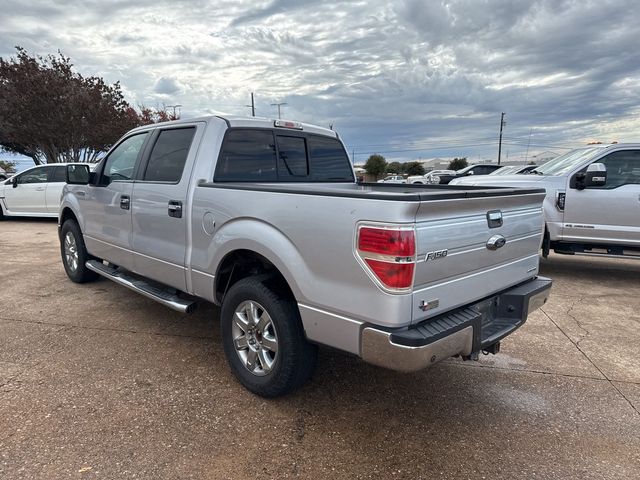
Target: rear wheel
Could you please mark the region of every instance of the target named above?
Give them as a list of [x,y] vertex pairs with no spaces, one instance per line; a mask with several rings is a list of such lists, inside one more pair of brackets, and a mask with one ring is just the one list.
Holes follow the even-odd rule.
[[265,277],[253,278],[249,277],[239,281],[230,288],[223,301],[221,313],[221,334],[226,357],[233,373],[246,388],[255,394],[266,397],[277,397],[288,393],[302,386],[310,377],[314,370],[318,348],[306,340],[296,302],[288,295],[276,291]]
[[63,265],[68,276],[74,283],[83,283],[95,280],[99,275],[86,267],[86,262],[93,258],[87,253],[82,234],[78,225],[74,220],[67,220],[63,225],[61,231],[61,253]]

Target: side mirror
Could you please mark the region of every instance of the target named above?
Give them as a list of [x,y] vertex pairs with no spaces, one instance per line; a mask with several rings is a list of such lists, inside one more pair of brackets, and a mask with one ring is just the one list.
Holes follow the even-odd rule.
[[472,170],[471,170],[466,174],[469,175],[474,175],[474,171]]
[[607,173],[606,166],[601,163],[593,163],[588,166],[584,179],[583,183],[585,187],[600,187],[606,184],[607,177]]
[[79,165],[67,165],[66,172],[66,184],[88,185],[90,178],[90,171],[89,166],[85,164]]
[[18,180],[17,176],[14,176],[12,179],[12,186],[13,188],[17,188],[18,184]]

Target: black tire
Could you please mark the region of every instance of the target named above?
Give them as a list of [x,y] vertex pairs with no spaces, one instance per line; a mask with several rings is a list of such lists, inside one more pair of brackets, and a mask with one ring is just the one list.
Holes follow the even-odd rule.
[[0,203],[0,221],[4,220],[5,218],[5,217],[2,205],[1,206],[1,201]]
[[[221,329],[222,341],[226,357],[234,375],[249,391],[264,397],[277,397],[289,393],[305,384],[310,378],[314,370],[317,357],[317,347],[306,340],[297,306],[293,298],[289,295],[277,292],[266,277],[249,277],[239,281],[230,288],[223,301],[221,312]],[[273,329],[269,335],[275,335],[277,352],[272,359],[273,363],[268,371],[251,372],[235,346],[239,326],[236,322],[236,310],[251,301],[269,315]],[[266,355],[274,354],[262,344],[267,334],[261,339],[257,332],[253,338],[256,348],[264,350]],[[261,369],[264,361],[261,356],[262,351],[253,356],[257,369]],[[244,334],[244,342],[251,342],[250,334]],[[247,344],[246,356],[252,347]],[[261,313],[260,320],[265,315]]]
[[[96,280],[100,275],[88,269],[85,265],[86,261],[94,258],[87,253],[82,233],[77,223],[70,219],[65,221],[61,229],[60,242],[62,262],[69,279],[76,283],[84,283]],[[75,264],[73,260],[68,260],[65,248],[65,243],[69,234],[75,243],[75,248],[77,252],[77,256]]]

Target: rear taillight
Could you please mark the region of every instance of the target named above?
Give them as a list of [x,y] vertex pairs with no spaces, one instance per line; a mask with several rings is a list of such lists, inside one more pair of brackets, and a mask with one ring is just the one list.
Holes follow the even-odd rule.
[[359,226],[357,240],[357,253],[367,271],[371,274],[376,282],[386,290],[397,292],[411,291],[413,284],[416,256],[415,230],[411,227],[397,226],[379,226]]
[[368,252],[387,255],[408,257],[415,255],[415,237],[413,229],[409,230],[388,229],[384,228],[365,227],[361,227],[359,233],[358,249],[363,252]]

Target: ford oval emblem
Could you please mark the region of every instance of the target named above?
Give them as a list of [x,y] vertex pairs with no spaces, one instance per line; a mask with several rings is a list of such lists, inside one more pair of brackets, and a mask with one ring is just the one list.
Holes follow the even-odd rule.
[[495,235],[490,238],[489,239],[486,244],[486,248],[490,250],[496,250],[502,247],[506,244],[506,240],[504,236],[500,235]]

